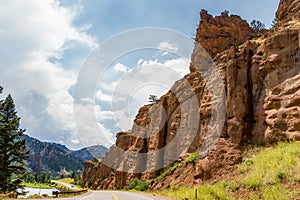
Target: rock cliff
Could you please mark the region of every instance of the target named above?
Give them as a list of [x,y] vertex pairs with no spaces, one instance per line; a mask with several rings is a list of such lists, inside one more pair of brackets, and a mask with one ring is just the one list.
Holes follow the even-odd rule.
[[245,20],[241,19],[241,16],[233,15],[229,16],[227,13],[223,12],[220,16],[214,17],[207,12],[206,10],[202,10],[200,14],[201,21],[197,30],[196,41],[200,43],[204,49],[206,49],[211,55],[213,58],[217,54],[227,49],[232,46],[236,46],[241,44],[254,37],[255,37],[254,31]]
[[278,21],[278,25],[281,26],[285,24],[287,24],[292,21],[299,21],[300,19],[300,6],[299,1],[295,0],[281,0],[279,6],[279,7],[276,13],[276,17]]
[[[86,162],[83,179],[85,185],[92,180],[92,189],[121,189],[134,177],[150,181],[153,189],[167,188],[174,184],[179,185],[186,185],[197,184],[228,175],[242,159],[242,145],[249,142],[265,145],[270,145],[281,140],[300,140],[300,35],[299,31],[300,25],[298,20],[300,0],[281,0],[277,14],[280,27],[264,36],[257,36],[245,21],[237,16],[229,16],[225,13],[218,17],[213,17],[205,11],[201,11],[201,22],[197,30],[195,46],[191,59],[190,73],[182,79],[177,81],[167,94],[161,97],[156,104],[144,106],[140,109],[130,132],[122,132],[117,135],[116,145],[111,148],[96,169],[91,170]],[[164,170],[175,162],[180,164],[169,173],[159,179],[154,179]],[[199,151],[199,159],[194,162],[187,162],[188,157],[195,151]],[[226,115],[222,116],[222,104],[225,97]],[[208,54],[212,55],[216,70],[209,68],[213,65]],[[219,75],[221,82],[216,80],[215,73]],[[226,96],[219,95],[223,89]],[[114,163],[109,167],[104,163]],[[204,52],[202,46],[206,49],[208,53]],[[220,126],[216,121],[222,122]]]

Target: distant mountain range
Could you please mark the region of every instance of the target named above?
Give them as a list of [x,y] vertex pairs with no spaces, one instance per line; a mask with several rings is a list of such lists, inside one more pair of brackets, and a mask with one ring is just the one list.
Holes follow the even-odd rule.
[[67,172],[81,172],[83,169],[83,165],[85,160],[90,160],[94,158],[94,157],[99,158],[103,157],[108,150],[107,148],[101,145],[92,146],[75,151],[70,150],[65,146],[60,144],[47,142],[43,142],[37,139],[31,137],[27,135],[22,136],[26,139],[26,145],[28,149],[29,147],[30,153],[29,157],[27,160],[27,167],[34,173],[46,172],[46,173],[50,174],[55,177]]

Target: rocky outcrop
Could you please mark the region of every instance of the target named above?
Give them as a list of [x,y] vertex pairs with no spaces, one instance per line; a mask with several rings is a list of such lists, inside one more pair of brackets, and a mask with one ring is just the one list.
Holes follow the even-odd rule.
[[299,25],[297,25],[288,29],[282,29],[269,36],[258,48],[256,53],[253,57],[252,64],[252,88],[253,98],[254,124],[251,135],[253,142],[267,144],[273,143],[279,140],[288,139],[299,139],[299,130],[297,127],[298,120],[300,115],[299,111],[300,105],[298,100],[299,96],[299,74],[300,70],[299,55],[300,40],[299,39]]
[[202,159],[195,163],[191,162],[186,162],[187,158],[184,157],[177,161],[181,166],[174,168],[174,170],[170,172],[159,181],[153,181],[151,187],[152,190],[168,189],[172,186],[189,186],[195,184],[200,184],[213,178],[216,179],[222,179],[229,176],[231,172],[235,171],[235,165],[241,162],[242,158],[242,152],[239,145],[233,143],[229,140],[224,139],[220,139],[217,143],[211,150],[204,159]]
[[[214,18],[205,11],[201,11],[201,22],[197,32],[195,47],[191,58],[190,73],[182,79],[177,81],[167,94],[161,97],[155,104],[142,107],[136,117],[131,131],[118,133],[116,143],[105,156],[95,172],[87,173],[89,166],[84,167],[89,180],[93,180],[92,189],[121,189],[135,176],[143,180],[150,181],[152,189],[167,188],[174,184],[181,185],[199,184],[220,177],[229,172],[234,170],[234,165],[241,161],[242,145],[249,142],[266,145],[273,144],[281,140],[300,140],[300,53],[299,24],[295,23],[286,28],[282,27],[266,36],[253,38],[252,31],[246,23],[237,16],[229,16],[224,12],[221,17]],[[153,181],[163,170],[171,166],[175,161],[181,164],[167,175],[159,180]],[[199,151],[199,159],[193,163],[184,162],[188,156],[194,151]],[[280,7],[290,7],[293,1],[288,5],[283,6],[287,1],[281,1]],[[285,19],[278,18],[282,24],[293,17]],[[206,48],[207,52],[202,47]]]
[[[280,30],[270,35],[266,38],[262,37],[255,40],[249,41],[239,48],[233,47],[217,56],[216,60],[218,68],[222,69],[221,72],[226,77],[224,81],[227,89],[227,133],[233,142],[238,143],[249,140],[255,143],[264,144],[270,144],[280,140],[297,138],[299,134],[294,126],[297,122],[299,104],[290,102],[296,102],[299,96],[298,89],[299,59],[299,25],[293,28]],[[292,83],[294,84],[287,84],[287,82]]]
[[39,173],[43,171],[43,167],[41,154],[39,153],[33,153],[30,155],[29,156],[27,160],[28,162],[28,167],[34,172],[35,172]]
[[276,17],[278,21],[278,25],[281,26],[293,20],[298,21],[300,20],[300,1],[298,0],[281,0],[279,4],[279,7],[277,12],[276,13]]
[[83,185],[86,187],[89,187],[93,184],[95,179],[96,179],[96,177],[95,175],[98,169],[99,164],[98,162],[90,161],[85,161],[84,164],[84,170],[82,174]]
[[206,10],[202,10],[200,14],[201,19],[200,24],[198,28],[196,38],[196,42],[199,42],[202,46],[205,49],[209,52],[212,57],[219,53],[224,51],[232,46],[236,46],[241,44],[254,37],[255,35],[254,30],[250,27],[248,23],[239,16],[235,15],[228,15],[227,13],[223,12],[221,16],[214,17],[207,12]]

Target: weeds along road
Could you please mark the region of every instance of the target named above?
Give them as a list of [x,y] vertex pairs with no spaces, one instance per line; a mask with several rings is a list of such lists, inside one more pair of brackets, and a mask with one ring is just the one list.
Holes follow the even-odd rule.
[[137,193],[128,192],[118,191],[89,191],[88,193],[78,196],[66,198],[54,198],[57,200],[167,200],[169,199],[165,198],[149,195],[147,194]]

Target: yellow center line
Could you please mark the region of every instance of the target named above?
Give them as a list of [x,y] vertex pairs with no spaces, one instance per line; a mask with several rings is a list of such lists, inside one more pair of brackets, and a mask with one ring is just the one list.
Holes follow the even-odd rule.
[[112,192],[111,193],[112,197],[113,195],[114,200],[119,200],[118,196]]

